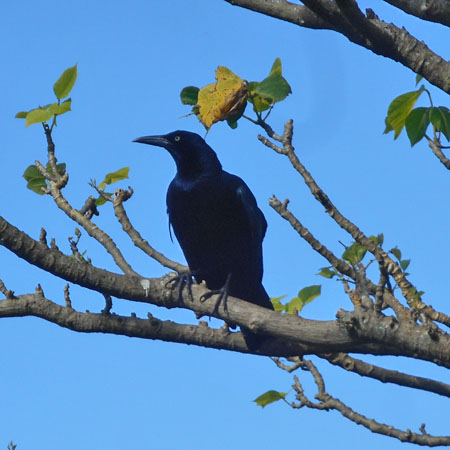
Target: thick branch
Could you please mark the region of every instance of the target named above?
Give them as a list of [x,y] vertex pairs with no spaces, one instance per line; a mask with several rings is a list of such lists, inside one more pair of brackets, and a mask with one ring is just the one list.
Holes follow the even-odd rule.
[[[65,328],[78,332],[89,333],[105,333],[152,340],[159,340],[167,342],[182,343],[210,348],[249,353],[245,340],[240,332],[231,332],[225,327],[218,329],[210,328],[206,322],[201,322],[197,325],[188,325],[158,319],[149,314],[147,319],[138,318],[133,314],[129,317],[106,313],[78,312],[70,306],[63,307],[45,298],[39,294],[27,294],[11,299],[0,301],[0,318],[32,316],[41,318]],[[257,349],[252,349],[252,353],[260,355],[276,355],[286,352],[286,343],[278,339],[267,340]],[[288,344],[289,351],[293,354],[309,353],[316,349],[300,344]]]
[[280,1],[272,0],[267,0],[262,2],[259,0],[225,0],[233,6],[238,6],[276,18],[287,21],[305,28],[318,29],[332,29],[329,23],[323,20],[306,7],[289,2],[284,0]]
[[231,4],[262,13],[297,25],[301,27],[331,29],[344,35],[352,42],[368,49],[379,55],[387,57],[407,67],[444,91],[450,94],[450,62],[446,61],[428,48],[425,44],[411,35],[403,28],[384,22],[372,13],[365,20],[365,26],[361,26],[364,22],[354,22],[346,17],[334,2],[326,0],[308,0],[302,1],[313,15],[307,14],[304,7],[286,1],[270,0],[225,0]]
[[392,318],[376,316],[370,312],[339,312],[339,321],[313,321],[290,315],[283,315],[231,297],[227,299],[226,311],[223,304],[216,308],[217,296],[213,296],[205,301],[200,300],[207,290],[204,285],[192,285],[192,298],[187,289],[183,290],[181,299],[173,277],[164,277],[160,279],[149,279],[115,274],[78,261],[63,254],[58,249],[50,249],[17,229],[0,217],[0,244],[11,250],[20,257],[44,270],[62,278],[103,294],[134,301],[149,303],[168,308],[178,307],[194,311],[199,316],[213,316],[223,320],[243,326],[256,333],[265,334],[294,342],[315,346],[318,353],[333,353],[337,352],[400,355],[422,359],[450,367],[450,337],[440,332],[432,336],[428,334],[428,329],[413,322],[394,323]]
[[448,26],[450,26],[450,2],[447,0],[434,0],[430,1],[418,0],[383,0],[388,3],[402,10],[407,13],[415,16],[421,19],[438,23]]

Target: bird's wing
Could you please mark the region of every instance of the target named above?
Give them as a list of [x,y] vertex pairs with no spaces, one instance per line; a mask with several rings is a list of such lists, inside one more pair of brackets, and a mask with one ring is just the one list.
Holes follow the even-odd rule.
[[256,238],[261,242],[265,235],[267,227],[267,223],[265,218],[262,212],[259,208],[257,204],[256,200],[254,196],[246,184],[241,180],[241,182],[237,188],[236,193],[239,199],[242,204],[248,220],[253,235],[254,232]]

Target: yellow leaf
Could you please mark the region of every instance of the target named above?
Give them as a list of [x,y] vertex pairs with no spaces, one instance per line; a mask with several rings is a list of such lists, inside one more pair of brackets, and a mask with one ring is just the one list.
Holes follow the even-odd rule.
[[199,90],[198,97],[199,117],[204,126],[208,129],[216,122],[231,119],[235,120],[239,118],[245,108],[247,100],[247,88],[246,84],[242,79],[227,68],[220,65],[216,71],[216,83],[208,85]]

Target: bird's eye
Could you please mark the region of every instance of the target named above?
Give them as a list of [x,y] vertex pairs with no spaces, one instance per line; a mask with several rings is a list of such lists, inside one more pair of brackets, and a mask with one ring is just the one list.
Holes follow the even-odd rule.
[[177,142],[179,142],[181,139],[181,137],[179,136],[175,136],[174,140]]

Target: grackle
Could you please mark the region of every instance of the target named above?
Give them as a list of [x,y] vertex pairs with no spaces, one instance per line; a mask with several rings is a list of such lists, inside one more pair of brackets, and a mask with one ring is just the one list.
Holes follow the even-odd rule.
[[266,220],[251,191],[242,179],[223,170],[215,152],[199,135],[186,131],[175,131],[165,135],[139,137],[133,141],[165,148],[175,160],[177,172],[168,189],[166,198],[169,221],[186,258],[191,272],[197,282],[205,281],[210,290],[224,289],[227,294],[273,310],[272,304],[262,284],[263,267],[262,243],[267,227]]

